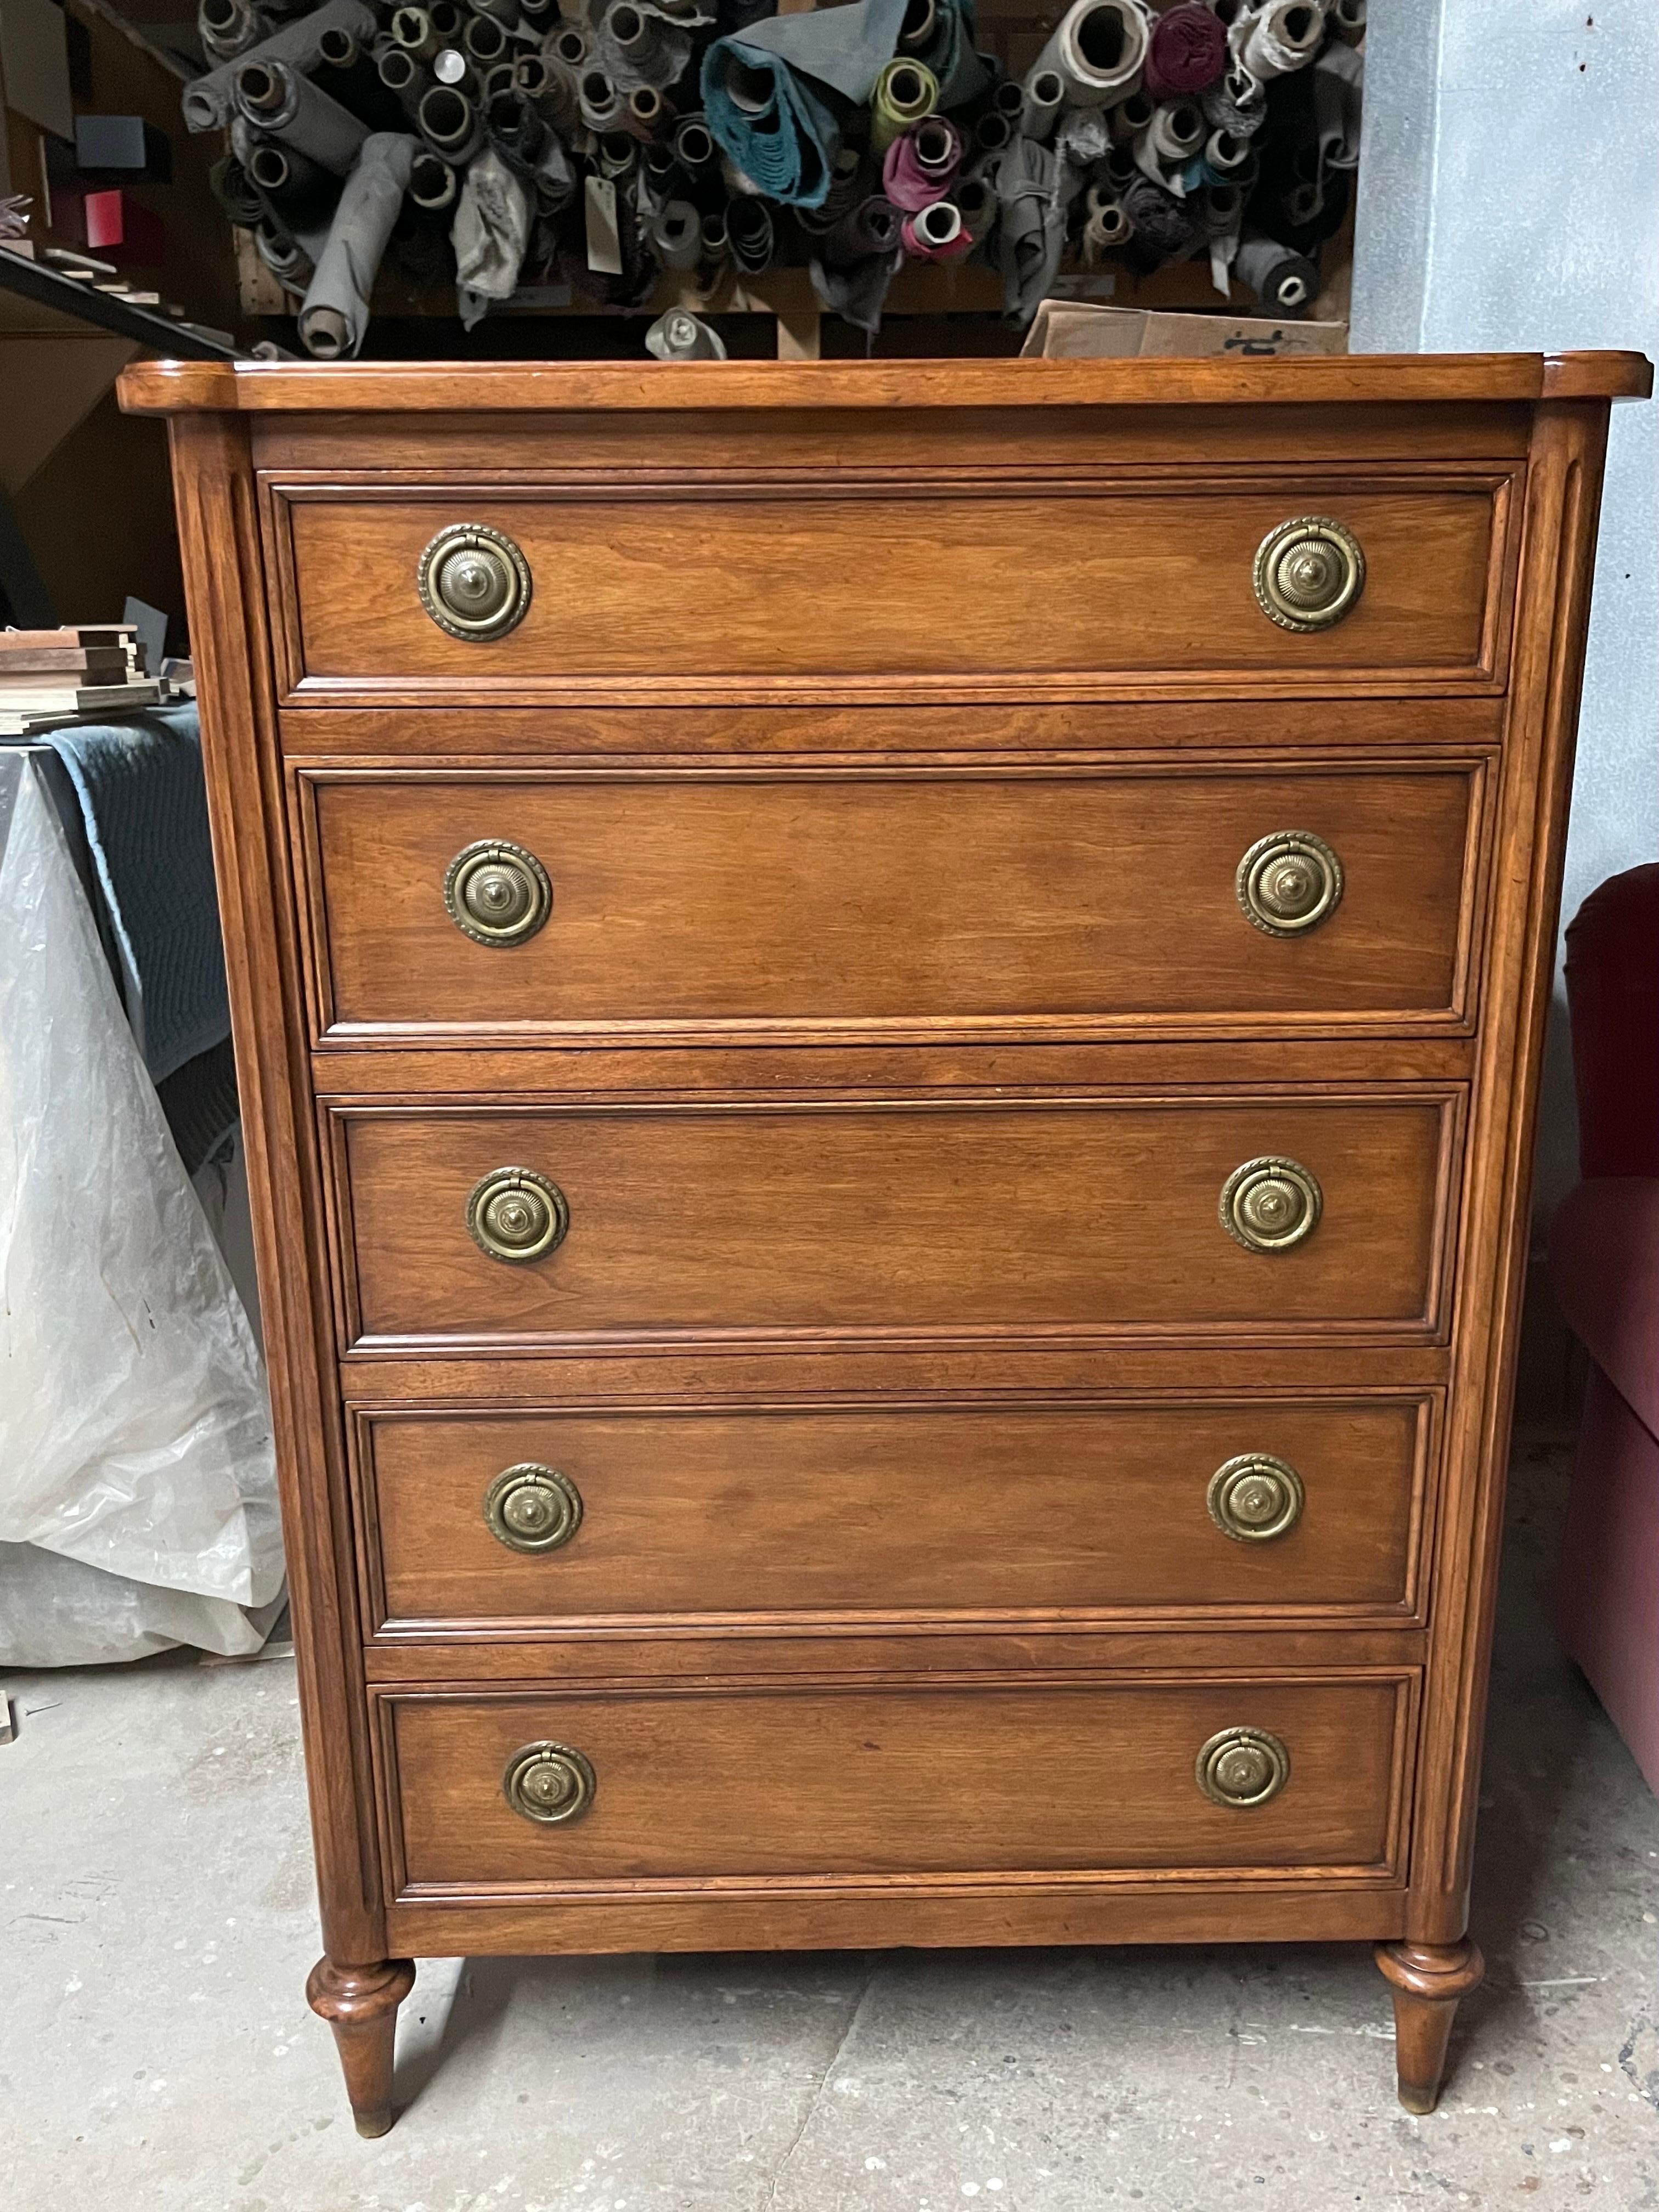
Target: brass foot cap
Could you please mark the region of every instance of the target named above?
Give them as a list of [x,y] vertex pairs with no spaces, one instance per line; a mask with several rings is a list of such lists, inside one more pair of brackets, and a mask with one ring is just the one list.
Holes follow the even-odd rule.
[[376,2139],[387,2134],[392,2126],[394,2115],[390,2106],[374,2110],[354,2112],[354,2121],[357,2135],[367,2139]]

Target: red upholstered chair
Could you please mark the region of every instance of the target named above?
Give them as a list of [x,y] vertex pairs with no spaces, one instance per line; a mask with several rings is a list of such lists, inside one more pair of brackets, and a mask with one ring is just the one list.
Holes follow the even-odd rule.
[[1581,1182],[1560,1208],[1550,1233],[1550,1270],[1561,1310],[1593,1361],[1556,1589],[1557,1623],[1565,1647],[1581,1666],[1656,1791],[1659,1791],[1659,865],[1643,866],[1607,880],[1586,900],[1567,933],[1566,975],[1580,1126]]

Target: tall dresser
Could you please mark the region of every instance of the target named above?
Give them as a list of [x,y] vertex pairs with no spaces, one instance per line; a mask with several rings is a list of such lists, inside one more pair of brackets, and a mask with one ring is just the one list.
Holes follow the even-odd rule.
[[1455,2001],[1479,1980],[1468,1892],[1538,1086],[1608,401],[1649,389],[1638,356],[1175,362],[130,368],[124,404],[170,417],[279,1440],[325,1946],[308,1995],[335,2029],[360,2130],[391,2124],[392,2027],[417,1954],[1295,1939],[1371,1942],[1394,1992],[1401,2099],[1433,2106]]

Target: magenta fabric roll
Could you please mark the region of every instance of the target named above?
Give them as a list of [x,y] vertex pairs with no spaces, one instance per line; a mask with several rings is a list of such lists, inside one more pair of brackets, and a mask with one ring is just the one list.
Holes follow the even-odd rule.
[[1152,29],[1143,80],[1146,91],[1156,102],[1202,91],[1221,77],[1228,58],[1226,31],[1217,15],[1195,0],[1187,0],[1162,16]]
[[[955,125],[942,117],[932,116],[902,131],[886,151],[883,171],[884,197],[903,211],[916,212],[948,195],[961,166],[964,143]],[[951,150],[943,165],[924,168],[916,154],[917,133],[925,131],[930,143],[942,134],[948,134]]]

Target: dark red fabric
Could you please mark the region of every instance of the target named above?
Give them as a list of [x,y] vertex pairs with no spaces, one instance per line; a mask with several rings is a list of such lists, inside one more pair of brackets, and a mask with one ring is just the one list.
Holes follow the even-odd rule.
[[1659,1180],[1646,1178],[1589,1179],[1577,1186],[1557,1210],[1549,1229],[1548,1261],[1552,1285],[1565,1320],[1644,1424],[1659,1437]]
[[1217,15],[1194,0],[1189,0],[1163,15],[1152,30],[1143,76],[1145,90],[1155,101],[1200,92],[1221,77],[1227,58],[1227,35]]
[[1565,970],[1580,1132],[1580,1168],[1584,1178],[1659,1176],[1659,864],[1649,864],[1609,878],[1586,899],[1567,932]]

